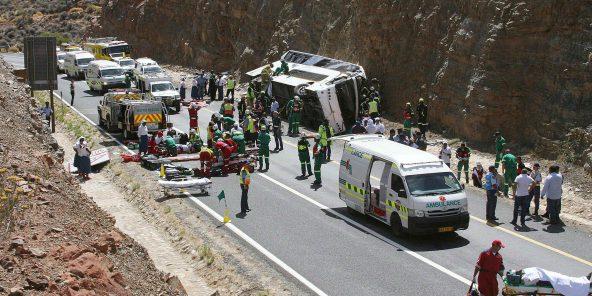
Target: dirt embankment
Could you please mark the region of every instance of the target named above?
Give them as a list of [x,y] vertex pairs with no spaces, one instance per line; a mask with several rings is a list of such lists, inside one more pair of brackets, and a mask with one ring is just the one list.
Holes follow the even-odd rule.
[[113,219],[95,205],[93,201],[81,192],[77,180],[64,171],[61,165],[63,154],[40,119],[35,101],[27,95],[28,91],[25,85],[16,81],[4,62],[0,60],[0,134],[4,135],[0,141],[0,226],[0,295],[89,295],[94,292],[98,295],[179,295],[167,282],[167,276],[156,269],[144,249],[135,242],[115,229]]
[[371,77],[377,77],[382,80],[386,113],[389,118],[399,122],[402,108],[407,100],[416,103],[420,95],[427,99],[432,109],[430,117],[432,127],[476,143],[490,143],[493,131],[500,129],[512,145],[534,145],[564,138],[568,129],[591,125],[592,97],[591,73],[588,58],[592,50],[592,31],[588,29],[592,21],[592,8],[587,1],[516,1],[512,0],[490,1],[483,0],[471,1],[428,0],[424,1],[359,1],[347,0],[313,1],[287,0],[270,1],[262,0],[217,1],[172,0],[163,5],[157,0],[113,0],[104,6],[101,20],[103,33],[118,36],[132,43],[137,56],[152,56],[160,61],[220,71],[234,69],[248,70],[260,65],[266,60],[276,59],[287,49],[307,51],[360,63]]

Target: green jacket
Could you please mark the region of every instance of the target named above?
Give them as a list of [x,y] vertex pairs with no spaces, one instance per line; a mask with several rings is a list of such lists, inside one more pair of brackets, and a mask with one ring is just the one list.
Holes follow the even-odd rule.
[[309,149],[310,145],[309,141],[306,139],[302,138],[298,141],[297,146],[298,150],[298,154],[300,161],[306,161],[304,160],[310,161]]
[[502,152],[506,144],[506,141],[504,137],[500,136],[500,137],[496,139],[495,144],[496,142],[495,150],[496,148],[496,152]]
[[232,140],[236,142],[238,146],[237,152],[240,154],[244,154],[246,151],[244,134],[242,132],[238,131],[234,131],[232,134]]
[[175,148],[176,148],[176,144],[174,139],[172,137],[168,136],[167,136],[164,141],[165,146],[170,149]]
[[287,104],[286,107],[286,112],[289,117],[293,112],[294,99],[290,99]]
[[505,170],[508,171],[508,170],[516,172],[517,170],[517,162],[516,158],[513,154],[509,153],[507,153],[502,157],[502,161],[501,161],[504,165],[505,166]]
[[271,140],[269,133],[265,132],[260,132],[258,136],[259,148],[259,149],[268,150],[269,150],[269,144]]

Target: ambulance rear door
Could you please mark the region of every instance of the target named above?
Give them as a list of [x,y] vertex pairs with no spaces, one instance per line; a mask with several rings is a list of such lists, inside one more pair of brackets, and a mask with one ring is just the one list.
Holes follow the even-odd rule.
[[365,210],[369,201],[366,198],[366,190],[371,162],[371,155],[364,153],[353,148],[349,142],[346,142],[344,148],[343,154],[340,162],[339,183],[339,196],[346,204],[350,208],[361,213],[365,214]]

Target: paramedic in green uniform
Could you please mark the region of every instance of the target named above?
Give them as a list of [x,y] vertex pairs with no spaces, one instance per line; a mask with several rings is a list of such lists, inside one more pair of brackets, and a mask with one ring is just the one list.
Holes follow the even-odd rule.
[[298,156],[300,161],[301,167],[302,177],[303,177],[307,176],[305,172],[308,172],[308,177],[312,175],[311,163],[309,151],[310,144],[306,137],[304,133],[302,133],[300,139],[297,144],[298,152]]
[[237,130],[233,131],[231,136],[232,138],[232,140],[236,142],[238,146],[237,153],[240,154],[244,154],[246,151],[246,147],[245,138],[243,132],[239,131],[240,130]]
[[495,164],[495,168],[497,169],[504,153],[506,142],[505,138],[503,137],[499,131],[498,130],[495,134],[495,149],[496,153]]
[[506,149],[501,161],[502,163],[502,169],[504,177],[505,182],[503,190],[504,195],[508,197],[508,192],[510,187],[514,184],[514,180],[516,179],[517,175],[517,161],[514,155],[510,153],[510,149]]
[[[259,148],[258,152],[259,158],[259,170],[262,171],[268,171],[269,169],[269,156],[270,154],[269,145],[271,138],[268,132],[267,133],[267,128],[264,124],[262,127],[261,125],[261,130],[259,133],[258,138]],[[265,170],[263,170],[263,163],[265,160]]]

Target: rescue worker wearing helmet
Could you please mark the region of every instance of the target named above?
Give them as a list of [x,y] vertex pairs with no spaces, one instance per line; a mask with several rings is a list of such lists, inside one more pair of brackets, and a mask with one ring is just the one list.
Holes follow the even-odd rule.
[[[310,156],[309,151],[310,144],[306,137],[307,136],[303,133],[302,133],[299,140],[297,144],[298,151],[298,155],[301,166],[301,170],[302,174],[301,177],[311,176],[314,173],[312,173]],[[305,174],[308,172],[308,175]]]
[[325,161],[325,147],[321,145],[321,140],[319,135],[318,134],[315,138],[315,143],[313,147],[313,153],[315,162],[314,163],[314,170],[315,180],[312,185],[320,185],[322,184],[321,177],[321,167],[322,165]]
[[421,134],[424,136],[427,131],[428,123],[427,119],[428,115],[428,107],[423,98],[421,98],[420,97],[418,106],[416,107],[417,121],[418,126]]
[[320,145],[326,148],[326,159],[324,160],[328,161],[330,160],[331,150],[330,146],[331,142],[331,141],[327,140],[332,137],[334,134],[333,127],[329,126],[329,122],[326,118],[323,123],[319,126],[318,133],[320,137]]
[[[259,159],[259,171],[268,171],[269,169],[269,156],[270,154],[269,145],[271,138],[267,130],[267,125],[262,125],[257,139],[259,147],[258,153]],[[265,169],[263,170],[263,164],[265,161]]]
[[289,127],[288,136],[294,136],[299,134],[299,128],[301,116],[302,107],[302,102],[299,96],[295,96],[294,99],[290,100],[287,105],[288,118],[289,122]]

